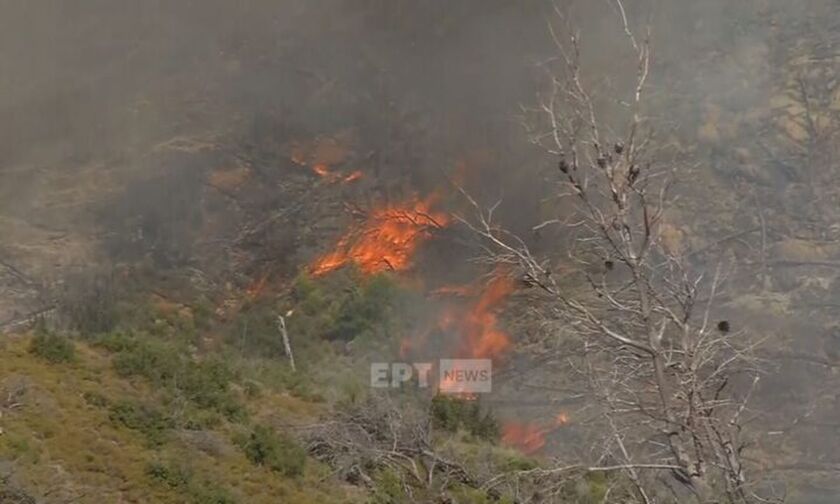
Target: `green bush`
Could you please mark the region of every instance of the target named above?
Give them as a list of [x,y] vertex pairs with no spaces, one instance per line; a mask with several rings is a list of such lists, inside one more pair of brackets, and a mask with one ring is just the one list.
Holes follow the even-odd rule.
[[196,481],[192,471],[181,464],[172,462],[164,463],[157,461],[147,464],[146,473],[151,479],[180,493],[184,496],[183,502],[194,504],[235,504],[235,500],[228,491],[208,481]]
[[176,345],[150,340],[142,340],[120,336],[111,336],[100,341],[100,345],[117,350],[113,365],[118,374],[124,377],[139,376],[148,380],[159,387],[167,389],[185,398],[197,407],[217,411],[232,420],[243,420],[246,415],[245,409],[230,390],[230,381],[234,378],[234,374],[224,361],[217,359],[196,362],[184,355],[186,350]]
[[215,486],[211,483],[207,482],[201,486],[195,485],[190,489],[190,500],[192,504],[236,504],[236,500],[226,489]]
[[107,398],[103,395],[95,391],[87,391],[82,394],[82,396],[85,402],[89,405],[102,408],[108,406],[109,402]]
[[325,280],[317,280],[304,276],[299,277],[295,282],[290,301],[294,304],[295,314],[289,321],[289,332],[303,340],[316,339],[324,336],[328,339],[349,341],[362,336],[370,335],[378,328],[387,325],[397,289],[392,279],[386,275],[378,275],[371,278],[364,278],[352,272],[331,276]]
[[227,343],[243,354],[265,356],[263,357],[279,358],[284,355],[284,348],[277,329],[277,310],[273,303],[262,302],[246,306],[229,329],[226,337]]
[[534,469],[537,467],[537,462],[534,460],[522,455],[518,452],[511,450],[511,453],[501,461],[499,465],[506,471],[510,472],[519,471],[524,471]]
[[220,426],[222,422],[222,417],[217,411],[196,409],[189,408],[185,412],[181,421],[181,425],[184,429],[197,431],[214,429]]
[[46,331],[37,331],[30,343],[29,349],[31,353],[52,363],[68,362],[74,360],[75,356],[75,347],[73,342],[67,337]]
[[[292,395],[310,402],[324,402],[324,397],[320,395],[316,386],[315,375],[302,366],[295,372],[287,366],[278,363],[276,359],[269,359],[253,357],[249,357],[239,360],[235,360],[233,365],[245,380],[243,384],[244,388],[244,394],[250,399],[254,399],[262,393],[261,389],[285,390]],[[324,358],[329,354],[324,353],[320,357]],[[296,357],[300,355],[296,353]]]
[[204,296],[200,296],[192,305],[192,309],[194,321],[196,328],[205,330],[210,328],[215,317],[214,309],[214,305],[211,300]]
[[292,439],[277,433],[273,429],[257,425],[249,435],[236,441],[247,457],[253,464],[265,466],[286,476],[294,477],[302,474],[306,460],[306,451]]
[[[461,485],[456,485],[451,494],[453,501],[462,504],[501,504],[498,499],[491,497],[486,491]],[[500,502],[511,502],[506,500]]]
[[369,504],[409,504],[414,501],[411,496],[407,495],[404,486],[403,481],[399,474],[392,469],[387,468],[377,472],[374,477],[375,484],[372,490],[372,494],[369,500]]
[[385,323],[391,303],[395,286],[389,278],[383,275],[379,275],[349,290],[340,302],[332,323],[332,329],[326,334],[330,339],[351,340],[357,337],[368,334],[378,325]]
[[482,413],[480,404],[476,401],[463,400],[453,396],[437,395],[432,400],[431,412],[434,427],[451,432],[455,432],[459,430],[465,430],[477,438],[492,441],[498,440],[500,432],[498,422],[490,412]]
[[246,397],[250,399],[254,399],[259,398],[262,394],[262,389],[261,385],[257,382],[253,380],[247,380],[243,382],[243,389]]
[[97,335],[92,341],[93,344],[114,353],[130,350],[136,348],[139,344],[136,338],[124,332],[109,332]]
[[201,362],[187,362],[183,367],[178,385],[185,394],[187,398],[195,403],[200,407],[217,409],[223,406],[229,399],[229,384],[233,377],[231,370],[220,360],[209,360]]
[[140,404],[123,401],[110,406],[109,419],[114,423],[142,433],[150,446],[160,446],[167,440],[169,430],[175,426],[173,420],[156,409]]
[[181,363],[177,350],[170,345],[150,341],[138,342],[134,346],[126,346],[123,350],[119,351],[113,361],[113,365],[118,374],[124,377],[139,375],[149,380],[156,385],[161,386],[171,383],[178,374]]
[[184,467],[178,464],[155,461],[148,464],[146,468],[146,473],[149,477],[157,482],[162,483],[171,488],[183,488],[189,485],[192,478],[192,473]]

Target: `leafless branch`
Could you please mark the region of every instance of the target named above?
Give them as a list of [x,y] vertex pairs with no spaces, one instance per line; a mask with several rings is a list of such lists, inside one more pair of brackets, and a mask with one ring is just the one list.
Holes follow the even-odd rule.
[[523,121],[530,141],[555,161],[558,171],[558,197],[568,215],[544,220],[532,229],[553,225],[568,231],[570,244],[562,254],[535,254],[524,239],[500,226],[494,218],[499,205],[483,206],[463,187],[457,186],[472,211],[458,220],[481,241],[485,262],[513,267],[542,293],[539,317],[562,320],[578,338],[583,356],[578,365],[607,420],[610,436],[600,455],[610,463],[577,467],[589,470],[620,471],[636,486],[638,502],[651,502],[650,479],[642,478],[639,470],[659,471],[690,491],[683,499],[703,503],[723,495],[732,503],[760,502],[751,490],[742,456],[743,414],[761,373],[755,351],[760,342],[744,331],[730,333],[728,326],[713,322],[726,271],[720,264],[711,276],[688,268],[687,253],[673,222],[668,222],[668,210],[675,202],[671,192],[681,165],[656,142],[643,106],[651,68],[650,29],[642,39],[634,36],[622,0],[609,0],[619,14],[620,24],[635,59],[635,75],[627,85],[630,97],[625,117],[618,122],[598,115],[602,107],[580,65],[581,36],[571,28],[559,29],[548,23],[558,56],[541,64],[546,74],[546,90],[538,95],[538,105],[524,111]]

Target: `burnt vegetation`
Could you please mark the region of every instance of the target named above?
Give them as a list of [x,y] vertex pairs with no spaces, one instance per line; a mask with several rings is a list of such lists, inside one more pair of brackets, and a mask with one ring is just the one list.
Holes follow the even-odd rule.
[[[16,77],[0,83],[0,107],[11,119],[0,121],[0,234],[0,497],[2,502],[373,503],[747,504],[833,502],[839,487],[836,442],[840,348],[835,297],[840,293],[839,160],[840,94],[834,5],[826,0],[807,0],[815,15],[804,16],[782,0],[738,2],[564,2],[481,0],[451,2],[262,0],[241,5],[209,0],[199,8],[189,2],[156,2],[124,9],[126,3],[11,8],[3,40],[34,59],[0,52]],[[441,359],[479,359],[493,363],[493,392],[481,395],[436,375],[389,376],[385,388],[371,386],[371,363],[434,363]]]

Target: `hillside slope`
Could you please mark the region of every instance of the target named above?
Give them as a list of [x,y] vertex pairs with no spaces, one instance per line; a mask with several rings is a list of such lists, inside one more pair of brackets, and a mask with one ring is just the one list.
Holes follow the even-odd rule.
[[[176,409],[162,414],[161,391],[143,381],[121,377],[111,365],[112,353],[78,342],[71,362],[52,362],[32,352],[32,334],[5,341],[0,368],[2,394],[0,454],[3,483],[1,502],[67,502],[90,503],[116,502],[205,503],[263,503],[360,502],[358,492],[331,479],[328,469],[308,459],[301,475],[289,476],[251,461],[234,439],[246,427],[226,419],[211,427],[179,426],[165,415],[177,414]],[[256,418],[271,404],[273,421],[312,419],[319,406],[285,394],[265,392],[258,398],[245,401],[244,407]]]

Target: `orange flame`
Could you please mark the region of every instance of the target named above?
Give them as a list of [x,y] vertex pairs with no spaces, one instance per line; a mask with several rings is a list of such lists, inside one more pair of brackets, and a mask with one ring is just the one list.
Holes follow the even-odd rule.
[[443,393],[449,395],[453,395],[463,400],[478,400],[478,394],[466,390],[467,384],[464,382],[457,382],[454,377],[448,376],[444,376],[438,385],[438,389],[439,393]]
[[504,275],[495,277],[488,285],[475,305],[463,322],[463,327],[467,339],[466,344],[473,358],[495,358],[499,356],[509,348],[511,344],[510,338],[505,332],[497,328],[498,318],[496,311],[505,300],[515,289],[514,281],[510,276]]
[[537,423],[531,422],[526,423],[518,422],[509,422],[504,425],[502,429],[502,443],[506,445],[517,449],[527,455],[532,455],[540,451],[546,444],[546,436],[552,432],[568,424],[570,421],[568,414],[564,412],[560,412],[554,419],[553,424],[546,426],[542,426]]
[[[498,327],[498,310],[507,298],[515,289],[515,282],[510,276],[503,272],[497,272],[481,292],[477,300],[463,312],[455,308],[445,310],[441,315],[438,321],[438,326],[444,330],[456,330],[461,337],[460,352],[463,357],[499,359],[512,345],[509,335]],[[445,291],[438,290],[437,292],[451,292],[459,294],[468,295],[475,290],[471,287],[447,287]]]
[[513,447],[528,455],[532,455],[542,449],[546,443],[546,430],[534,424],[528,423],[511,422],[503,425],[502,438],[502,443],[508,446]]
[[360,180],[363,176],[363,172],[359,170],[357,170],[352,172],[348,175],[343,178],[342,182],[346,184],[354,182]]
[[308,167],[317,175],[330,183],[340,182],[349,183],[359,180],[364,175],[359,169],[346,175],[334,171],[332,167],[345,163],[350,156],[352,151],[350,146],[352,142],[351,135],[345,133],[330,137],[320,137],[308,142],[302,142],[296,141],[292,142],[290,158],[295,163],[301,166]]
[[329,166],[323,163],[319,163],[312,166],[312,170],[318,175],[325,178],[330,178],[334,177],[329,168]]
[[252,281],[245,289],[246,296],[251,300],[257,299],[263,294],[266,289],[269,275],[266,273],[261,275],[257,278]]
[[456,296],[460,298],[441,309],[433,326],[421,330],[402,340],[400,347],[400,358],[409,358],[411,353],[422,351],[434,333],[452,334],[457,338],[455,348],[445,345],[460,358],[492,359],[498,361],[512,347],[512,341],[508,334],[500,328],[498,313],[508,296],[515,291],[516,283],[506,270],[497,269],[490,281],[485,284],[451,285],[441,287],[429,292],[433,296]]
[[434,195],[423,200],[412,199],[402,204],[389,206],[374,210],[360,228],[352,230],[340,239],[334,251],[318,259],[310,268],[313,275],[322,275],[342,267],[350,263],[355,263],[366,275],[388,270],[403,271],[411,267],[414,254],[420,245],[430,237],[432,229],[447,226],[451,221],[450,216],[444,213],[433,211],[432,207],[437,197]]

